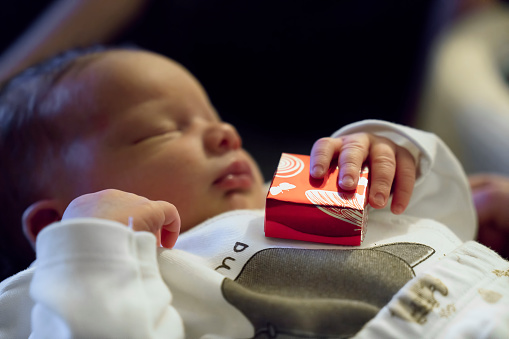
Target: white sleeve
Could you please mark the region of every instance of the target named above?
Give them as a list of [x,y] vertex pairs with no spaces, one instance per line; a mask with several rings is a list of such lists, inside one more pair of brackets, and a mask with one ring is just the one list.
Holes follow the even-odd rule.
[[474,239],[477,231],[477,220],[470,189],[466,175],[461,165],[449,149],[438,137],[433,134],[408,127],[378,120],[367,120],[345,126],[334,133],[332,137],[338,137],[342,135],[360,132],[366,132],[385,137],[399,145],[408,149],[415,159],[418,166],[418,177],[411,200],[405,214],[421,218],[427,218],[436,220],[446,225],[463,241]]
[[28,338],[30,334],[30,313],[33,306],[33,302],[29,295],[29,287],[33,275],[34,267],[32,266],[0,282],[0,339],[23,338]]
[[53,224],[41,231],[37,239],[37,267],[30,288],[30,292],[35,304],[32,310],[32,338],[184,338],[183,326],[180,316],[171,305],[172,295],[162,280],[157,263],[155,236],[146,232],[134,232],[125,226],[115,222],[91,218],[82,218]]

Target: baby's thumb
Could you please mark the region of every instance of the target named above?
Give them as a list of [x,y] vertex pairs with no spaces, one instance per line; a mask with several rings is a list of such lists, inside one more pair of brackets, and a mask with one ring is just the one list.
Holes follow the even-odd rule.
[[176,243],[177,240],[180,232],[180,218],[177,217],[169,224],[163,226],[161,230],[161,246],[169,249],[173,248]]

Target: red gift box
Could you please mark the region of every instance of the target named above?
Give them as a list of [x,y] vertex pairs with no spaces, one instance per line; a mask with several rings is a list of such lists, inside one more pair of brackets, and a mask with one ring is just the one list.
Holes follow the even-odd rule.
[[360,245],[363,240],[367,225],[368,167],[364,166],[360,174],[360,178],[356,189],[349,191],[342,190],[337,184],[339,171],[337,166],[331,167],[326,177],[322,180],[313,179],[310,175],[310,157],[303,155],[283,153],[266,198],[265,229],[265,236],[270,237],[292,239],[341,245]]

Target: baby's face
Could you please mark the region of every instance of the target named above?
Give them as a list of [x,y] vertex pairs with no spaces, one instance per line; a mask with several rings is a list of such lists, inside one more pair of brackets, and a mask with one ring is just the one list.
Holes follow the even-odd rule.
[[176,206],[182,219],[182,230],[186,230],[205,220],[222,212],[237,209],[263,208],[265,195],[262,176],[256,163],[242,147],[240,137],[234,127],[221,121],[198,82],[186,71],[172,61],[157,55],[138,51],[117,51],[109,52],[97,60],[71,71],[56,87],[54,95],[63,107],[62,112],[55,120],[73,141],[63,154],[64,167],[63,176],[57,179],[60,184],[54,187],[55,192],[68,202],[79,195],[108,188],[114,188],[144,196],[150,199],[168,201]]

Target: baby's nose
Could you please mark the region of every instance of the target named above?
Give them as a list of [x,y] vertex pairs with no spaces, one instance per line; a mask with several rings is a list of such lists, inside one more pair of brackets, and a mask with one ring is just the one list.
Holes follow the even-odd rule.
[[223,122],[219,122],[214,124],[209,127],[205,134],[205,145],[208,150],[214,153],[220,154],[226,152],[230,150],[235,150],[241,148],[242,144],[242,140],[235,127],[228,123]]

